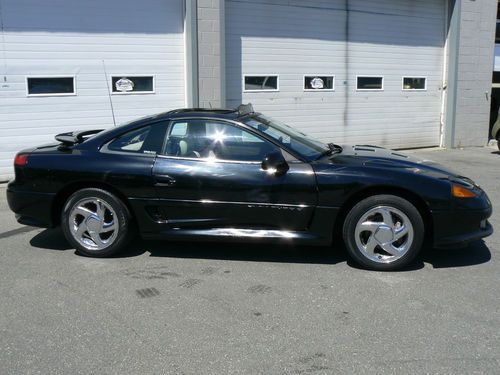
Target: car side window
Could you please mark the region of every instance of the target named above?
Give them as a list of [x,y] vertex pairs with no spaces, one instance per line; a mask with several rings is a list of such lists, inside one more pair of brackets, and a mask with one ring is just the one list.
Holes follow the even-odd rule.
[[221,121],[201,119],[192,119],[190,120],[182,120],[172,123],[169,132],[164,154],[168,156],[173,156],[191,158],[226,160],[237,161],[253,161],[258,162],[262,161],[267,154],[278,149],[275,145],[235,125]]
[[165,132],[167,124],[163,123],[155,123],[125,133],[115,138],[112,142],[108,144],[108,150],[114,151],[138,153],[155,155],[161,152]]

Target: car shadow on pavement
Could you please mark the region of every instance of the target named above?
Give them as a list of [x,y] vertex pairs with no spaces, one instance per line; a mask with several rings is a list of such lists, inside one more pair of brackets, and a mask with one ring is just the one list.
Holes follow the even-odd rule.
[[48,250],[60,250],[60,251],[72,249],[64,237],[62,230],[59,228],[52,229],[46,229],[39,233],[34,236],[30,241],[30,245],[33,247]]
[[[446,268],[453,268],[473,266],[489,262],[491,259],[491,253],[484,241],[480,240],[472,243],[465,247],[455,248],[439,249],[425,246],[415,260],[405,267],[397,271],[390,271],[393,272],[404,272],[415,271],[424,268],[426,263],[430,265],[435,269]],[[347,259],[347,263],[354,268],[362,268],[355,263],[351,259]]]
[[462,248],[436,249],[424,249],[419,256],[421,261],[431,264],[435,269],[442,268],[463,267],[477,265],[489,262],[491,259],[491,251],[483,240],[479,240],[471,243],[467,246]]
[[313,264],[335,264],[346,261],[346,254],[342,251],[334,251],[330,248],[324,247],[300,246],[254,243],[227,243],[205,242],[177,242],[155,241],[147,244],[147,251],[154,257],[192,258],[201,259],[211,259],[235,261],[260,262],[296,263]]
[[[164,241],[154,241],[144,240],[137,238],[125,250],[112,258],[125,258],[138,256],[148,253],[153,257],[205,259],[255,262],[303,263],[308,264],[335,264],[345,262],[353,268],[359,268],[353,261],[347,258],[345,251],[342,247],[337,248],[321,247],[240,243],[192,242]],[[438,249],[424,248],[414,262],[398,272],[405,272],[418,270],[424,267],[426,263],[431,265],[434,269],[473,266],[488,262],[491,258],[491,253],[484,241],[477,241],[463,248]],[[63,251],[72,249],[65,239],[60,229],[46,229],[33,237],[30,241],[31,246],[38,249]]]

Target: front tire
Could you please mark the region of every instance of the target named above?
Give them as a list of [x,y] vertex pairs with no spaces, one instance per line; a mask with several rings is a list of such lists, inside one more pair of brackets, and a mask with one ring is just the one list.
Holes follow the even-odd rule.
[[420,251],[423,243],[425,231],[423,220],[419,212],[412,203],[400,197],[392,195],[375,195],[362,200],[351,209],[345,220],[343,228],[343,237],[349,255],[358,264],[369,269],[382,271],[397,270],[411,262]]
[[86,188],[73,193],[64,205],[61,220],[63,233],[70,244],[82,255],[93,257],[108,257],[117,253],[131,240],[133,230],[131,213],[123,202],[113,194],[105,190],[96,188]]

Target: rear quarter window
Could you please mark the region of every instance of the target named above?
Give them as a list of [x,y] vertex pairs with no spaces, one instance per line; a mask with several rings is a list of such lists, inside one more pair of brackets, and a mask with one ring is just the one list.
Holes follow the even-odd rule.
[[121,135],[116,138],[108,144],[107,149],[113,151],[135,153],[154,155],[160,153],[163,145],[163,141],[166,128],[166,123],[162,122],[148,125],[137,129],[132,130]]

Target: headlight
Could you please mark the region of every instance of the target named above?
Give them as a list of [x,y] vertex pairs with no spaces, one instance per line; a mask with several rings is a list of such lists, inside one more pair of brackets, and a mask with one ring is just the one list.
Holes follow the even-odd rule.
[[457,184],[453,184],[452,187],[452,195],[457,198],[474,198],[479,196],[473,191],[461,185]]

